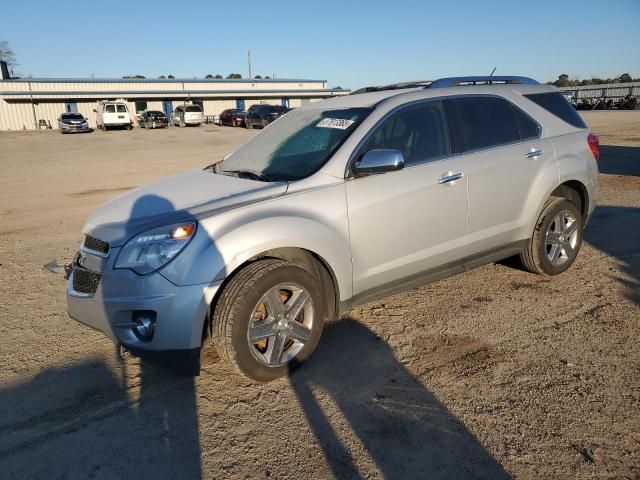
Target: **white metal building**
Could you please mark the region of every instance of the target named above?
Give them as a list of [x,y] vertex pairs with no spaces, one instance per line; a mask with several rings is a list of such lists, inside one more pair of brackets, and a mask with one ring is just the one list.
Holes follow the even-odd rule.
[[170,115],[174,107],[188,100],[202,105],[205,116],[216,116],[225,109],[232,108],[248,109],[252,104],[265,103],[295,107],[332,96],[349,94],[348,90],[327,88],[325,80],[284,79],[242,79],[238,80],[216,79],[93,79],[0,78],[0,130],[16,130],[45,128],[49,125],[57,129],[57,118],[64,112],[80,112],[88,119],[91,126],[95,127],[95,105],[98,100],[123,98],[127,100],[132,117],[145,109],[161,110]]

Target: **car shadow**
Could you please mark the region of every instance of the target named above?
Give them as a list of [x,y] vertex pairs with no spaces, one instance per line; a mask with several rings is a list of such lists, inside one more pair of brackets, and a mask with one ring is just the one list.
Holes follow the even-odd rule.
[[44,370],[27,381],[0,390],[0,476],[4,479],[43,478],[129,478],[133,475],[148,478],[198,479],[202,477],[200,459],[200,439],[196,411],[194,379],[170,376],[144,362],[133,372],[127,372],[127,362],[122,362],[120,369],[99,358],[64,367],[53,367]]
[[613,271],[609,275],[624,287],[625,296],[637,304],[640,304],[640,208],[608,205],[596,207],[590,223],[584,233],[584,240],[597,249],[616,259],[620,262],[620,269],[625,275],[621,276]]
[[329,417],[316,397],[326,394],[333,401],[385,479],[483,478],[490,479],[512,478],[501,465],[466,427],[408,370],[397,360],[392,350],[380,337],[355,319],[348,317],[326,326],[318,349],[302,367],[291,374],[290,381],[308,421],[323,451],[327,462],[336,478],[362,478],[351,450],[336,432],[336,417]]
[[598,164],[600,173],[607,174],[611,174],[629,176],[640,176],[640,147],[627,146],[599,145],[600,156]]

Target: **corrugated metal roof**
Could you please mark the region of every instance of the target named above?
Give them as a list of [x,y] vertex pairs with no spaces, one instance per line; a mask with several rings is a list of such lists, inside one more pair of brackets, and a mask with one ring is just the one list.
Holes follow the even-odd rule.
[[177,83],[273,83],[326,83],[326,80],[294,79],[254,79],[250,78],[236,79],[212,79],[208,78],[196,79],[170,78],[172,79],[148,79],[126,78],[14,78],[10,79],[0,80],[0,82],[21,82],[44,83]]

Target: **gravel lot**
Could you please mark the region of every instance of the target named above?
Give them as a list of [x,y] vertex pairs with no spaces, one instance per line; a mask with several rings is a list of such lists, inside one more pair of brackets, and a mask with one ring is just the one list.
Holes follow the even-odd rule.
[[5,478],[279,478],[640,478],[640,350],[637,346],[640,315],[640,112],[587,112],[584,117],[602,141],[601,179],[602,197],[574,267],[554,279],[531,275],[504,264],[491,265],[359,308],[326,327],[319,348],[307,365],[289,378],[263,385],[250,384],[224,368],[210,348],[200,378],[176,378],[138,359],[116,360],[112,343],[101,334],[67,319],[63,278],[43,271],[42,265],[53,259],[68,262],[80,244],[83,219],[97,206],[122,191],[171,174],[213,163],[255,133],[246,130],[212,126],[164,131],[115,131],[62,136],[54,132],[0,132],[0,356],[0,477]]

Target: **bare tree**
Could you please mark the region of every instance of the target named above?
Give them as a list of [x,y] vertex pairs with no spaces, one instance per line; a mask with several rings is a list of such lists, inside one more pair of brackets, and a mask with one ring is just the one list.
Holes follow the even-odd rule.
[[0,39],[0,60],[6,61],[9,65],[13,66],[18,65],[15,59],[15,54],[10,47],[8,42]]

